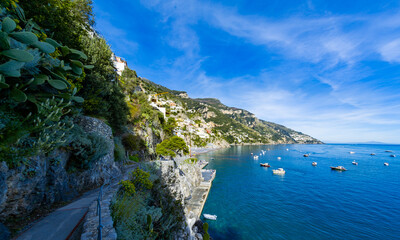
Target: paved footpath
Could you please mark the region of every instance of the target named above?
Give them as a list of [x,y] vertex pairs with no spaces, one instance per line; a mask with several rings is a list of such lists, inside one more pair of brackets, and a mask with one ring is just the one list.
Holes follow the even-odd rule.
[[31,228],[27,230],[14,239],[19,240],[63,240],[68,239],[83,220],[86,214],[91,203],[96,200],[99,194],[99,189],[97,189],[84,194],[79,200],[78,200],[58,209],[38,222],[34,224]]
[[[69,239],[84,219],[90,206],[98,197],[100,188],[95,189],[85,193],[77,200],[63,207],[56,210],[44,218],[34,224],[28,229],[17,236],[13,240],[64,240]],[[118,180],[103,188],[103,192],[110,187],[117,187]],[[128,173],[136,167],[136,164],[130,166],[125,169],[125,173]],[[128,174],[125,174],[122,178],[127,180]]]

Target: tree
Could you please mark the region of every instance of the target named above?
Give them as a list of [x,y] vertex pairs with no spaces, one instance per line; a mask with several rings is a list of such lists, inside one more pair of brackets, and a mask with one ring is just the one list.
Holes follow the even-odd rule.
[[179,137],[175,136],[165,140],[156,146],[156,153],[160,155],[174,157],[179,153],[187,154],[190,152],[189,151],[188,147],[183,139]]

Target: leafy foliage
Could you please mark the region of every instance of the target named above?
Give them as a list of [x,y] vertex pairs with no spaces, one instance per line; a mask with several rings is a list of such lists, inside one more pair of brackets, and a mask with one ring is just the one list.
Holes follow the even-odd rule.
[[167,156],[175,157],[177,153],[189,154],[189,150],[188,147],[183,139],[179,137],[175,136],[165,140],[156,146],[156,153],[160,155]]
[[132,151],[138,151],[144,149],[146,149],[146,146],[145,141],[138,136],[136,135],[129,134],[124,136],[123,135],[122,142],[127,150]]
[[88,133],[84,132],[82,128],[76,125],[69,133],[69,137],[70,141],[66,147],[71,153],[71,156],[68,162],[69,168],[84,169],[88,169],[100,158],[104,156],[108,152],[109,148],[107,141],[103,136],[95,132]]

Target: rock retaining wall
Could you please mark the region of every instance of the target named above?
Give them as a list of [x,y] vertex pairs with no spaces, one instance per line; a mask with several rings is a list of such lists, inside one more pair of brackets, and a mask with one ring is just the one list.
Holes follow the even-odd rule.
[[27,215],[40,206],[50,204],[61,201],[66,201],[71,200],[78,196],[80,192],[96,187],[104,183],[109,183],[111,178],[121,176],[120,168],[114,163],[114,145],[111,128],[99,119],[88,117],[82,117],[78,120],[78,124],[87,132],[97,132],[105,138],[109,147],[108,153],[97,161],[91,169],[82,172],[68,173],[66,168],[70,155],[66,150],[59,149],[54,151],[46,156],[36,156],[31,158],[28,165],[23,165],[14,169],[9,169],[4,162],[0,162],[0,222],[4,222],[4,220],[11,216],[22,217]]

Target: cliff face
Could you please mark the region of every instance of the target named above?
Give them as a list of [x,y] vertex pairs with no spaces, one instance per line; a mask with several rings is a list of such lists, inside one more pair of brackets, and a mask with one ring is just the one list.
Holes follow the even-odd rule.
[[187,209],[186,205],[188,201],[191,197],[196,187],[200,186],[200,185],[203,180],[200,166],[197,164],[185,163],[183,160],[186,158],[179,158],[174,161],[161,161],[161,178],[164,185],[173,196],[174,196],[175,200],[180,202],[184,209],[184,222],[182,224],[181,230],[177,232],[177,239],[199,239],[195,237],[198,230],[194,225],[198,219],[191,211]]
[[78,196],[81,191],[93,188],[101,184],[110,182],[112,177],[117,177],[121,175],[120,169],[114,161],[114,145],[111,128],[100,120],[89,117],[82,117],[78,123],[84,130],[87,133],[95,132],[101,135],[106,139],[108,147],[107,153],[97,161],[94,164],[90,169],[84,171],[68,172],[67,165],[72,155],[68,151],[60,149],[54,151],[47,156],[36,156],[31,159],[29,167],[25,165],[15,169],[9,169],[4,162],[0,162],[0,222],[11,216],[23,217],[27,215],[40,206],[50,204],[61,201],[68,201]]
[[197,111],[200,111],[206,120],[212,122],[218,127],[215,128],[221,131],[229,142],[238,144],[243,143],[261,143],[278,144],[282,143],[321,144],[322,142],[305,134],[293,130],[281,125],[259,119],[252,113],[246,110],[227,106],[221,103],[218,99],[210,98],[200,98],[192,100],[200,104],[197,104],[192,102],[188,105]]

